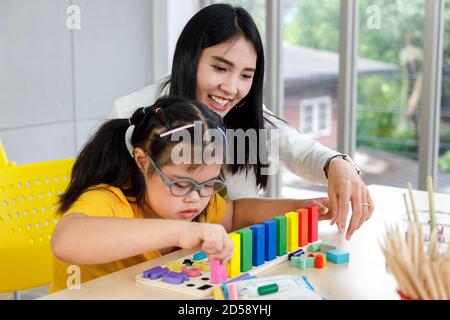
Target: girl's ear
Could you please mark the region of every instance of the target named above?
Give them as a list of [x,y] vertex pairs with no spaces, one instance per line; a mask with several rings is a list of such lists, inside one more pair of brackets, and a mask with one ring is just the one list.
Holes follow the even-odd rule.
[[138,147],[133,150],[134,159],[138,167],[145,177],[145,172],[147,172],[149,161],[146,152],[141,148]]

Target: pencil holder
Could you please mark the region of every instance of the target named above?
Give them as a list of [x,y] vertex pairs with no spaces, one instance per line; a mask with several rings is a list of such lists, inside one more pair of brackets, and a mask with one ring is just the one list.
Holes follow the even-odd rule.
[[[436,210],[434,214],[435,216],[435,226],[437,230],[437,242],[440,254],[444,254],[448,247],[450,240],[450,212],[444,211],[440,211]],[[417,215],[423,234],[425,247],[428,247],[430,240],[430,215],[428,210],[417,210]],[[407,229],[409,221],[407,215],[403,215],[403,225],[405,230]]]
[[397,292],[399,295],[402,301],[403,300],[415,300],[415,299],[403,293],[399,290],[397,290]]

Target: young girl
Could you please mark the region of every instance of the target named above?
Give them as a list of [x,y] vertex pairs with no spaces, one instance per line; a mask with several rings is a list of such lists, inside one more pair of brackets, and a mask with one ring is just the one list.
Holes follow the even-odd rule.
[[[256,223],[315,202],[320,206],[320,219],[330,218],[327,214],[328,199],[296,200],[244,199],[236,201],[225,201],[218,193],[225,185],[220,175],[221,163],[192,163],[174,164],[174,152],[182,143],[188,154],[207,150],[214,139],[215,146],[225,146],[225,135],[204,135],[201,144],[173,141],[172,136],[182,131],[191,137],[199,125],[204,133],[209,129],[222,129],[222,118],[201,103],[189,101],[182,98],[159,98],[153,106],[138,109],[130,119],[117,119],[106,122],[82,150],[74,166],[69,187],[61,197],[59,211],[63,217],[53,233],[51,244],[54,255],[54,274],[50,293],[66,288],[68,266],[75,265],[79,267],[82,282],[143,262],[180,248],[204,250],[209,256],[227,262],[233,254],[233,245],[226,233]],[[216,147],[215,159],[221,159],[226,152]]]
[[[226,4],[213,4],[202,9],[189,20],[178,39],[174,55],[170,79],[165,79],[158,85],[149,86],[115,101],[110,118],[121,118],[130,116],[136,107],[150,105],[162,94],[177,95],[202,102],[222,117],[227,128],[248,130],[274,126],[279,129],[279,157],[289,170],[299,176],[320,184],[327,184],[330,201],[330,209],[334,214],[332,223],[336,222],[340,231],[345,231],[350,201],[352,205],[352,216],[347,232],[347,240],[371,216],[374,206],[369,192],[350,159],[302,135],[288,124],[274,116],[263,104],[264,55],[263,46],[259,32],[252,18],[246,10]],[[264,165],[258,157],[257,163],[252,163],[248,155],[244,163],[234,162],[225,167],[224,176],[227,183],[227,196],[231,199],[257,197],[260,189],[266,187],[268,180],[262,169]],[[255,144],[263,149],[257,154],[264,154],[268,151],[264,143]],[[246,143],[247,151],[251,147]]]

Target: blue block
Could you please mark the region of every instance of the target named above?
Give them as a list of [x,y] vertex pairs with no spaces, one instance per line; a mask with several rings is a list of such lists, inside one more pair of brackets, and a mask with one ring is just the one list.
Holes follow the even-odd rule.
[[262,224],[256,224],[249,227],[252,231],[252,235],[253,235],[252,239],[253,253],[253,266],[258,266],[263,264],[264,262],[265,248],[265,226]]
[[336,250],[331,250],[326,252],[326,260],[336,264],[347,263],[349,262],[349,252],[345,250],[335,249]]
[[289,253],[288,256],[288,260],[290,261],[292,257],[300,257],[303,253],[304,255],[304,250],[302,249],[298,249],[297,251]]
[[206,258],[207,258],[207,256],[205,252],[206,251],[200,251],[195,253],[194,252],[193,259],[195,261],[197,261],[202,260]]
[[276,257],[277,234],[277,222],[274,220],[264,221],[265,231],[265,260],[268,261],[274,260]]

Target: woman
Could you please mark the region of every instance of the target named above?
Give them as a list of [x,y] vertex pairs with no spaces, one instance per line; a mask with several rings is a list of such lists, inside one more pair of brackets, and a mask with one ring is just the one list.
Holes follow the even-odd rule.
[[[204,8],[192,17],[183,30],[177,42],[170,79],[163,80],[159,85],[150,86],[115,101],[113,110],[110,117],[128,117],[136,108],[153,104],[157,97],[166,94],[177,95],[203,102],[211,109],[223,117],[227,128],[244,130],[251,129],[257,130],[269,127],[279,128],[279,157],[289,170],[297,175],[317,183],[328,184],[328,192],[332,216],[331,224],[337,223],[340,232],[344,232],[346,224],[350,200],[352,204],[352,216],[346,235],[347,240],[372,214],[374,207],[368,190],[359,176],[359,172],[351,159],[302,136],[285,122],[272,114],[263,105],[264,52],[259,32],[249,13],[242,8],[224,4],[215,4]],[[259,191],[267,186],[267,175],[263,174],[264,165],[258,157],[256,165],[250,162],[249,150],[250,146],[247,140],[245,151],[245,163],[240,164],[235,161],[229,165],[225,177],[228,187],[228,198],[233,199],[257,196]],[[267,153],[267,144],[255,144],[263,149],[258,154]]]

